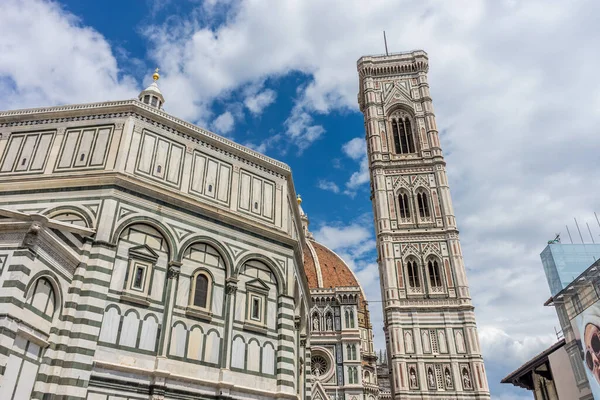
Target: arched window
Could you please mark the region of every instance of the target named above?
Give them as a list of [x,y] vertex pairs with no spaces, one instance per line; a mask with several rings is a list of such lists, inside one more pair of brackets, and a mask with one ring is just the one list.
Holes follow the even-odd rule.
[[355,384],[359,383],[358,374],[358,368],[356,367],[355,366],[353,370],[354,376],[354,382]]
[[193,317],[207,320],[212,317],[213,299],[213,294],[220,296],[223,293],[218,290],[213,293],[213,287],[223,286],[223,273],[225,270],[225,264],[217,249],[206,243],[195,243],[188,246],[183,254],[181,270],[182,274],[189,275],[189,294],[188,307],[185,312]]
[[347,356],[348,360],[352,360],[353,359],[352,356],[351,346],[348,344],[346,348],[347,352]]
[[207,308],[208,291],[209,279],[207,275],[200,273],[196,275],[195,281],[193,305],[202,308]]
[[356,360],[357,359],[356,346],[357,345],[352,345],[352,360]]
[[392,129],[394,141],[394,145],[396,154],[407,154],[416,152],[415,147],[413,134],[411,125],[410,121],[408,117],[397,117],[392,119]]
[[426,218],[430,217],[430,215],[429,204],[427,195],[428,194],[423,191],[419,191],[417,194],[417,200],[420,218]]
[[350,328],[354,328],[355,327],[354,318],[354,314],[352,310],[351,310],[349,314],[349,316]]
[[428,265],[430,284],[432,288],[441,288],[442,286],[442,280],[438,263],[436,260],[429,260]]
[[350,323],[349,312],[347,311],[345,311],[345,325],[346,329],[350,328]]
[[45,316],[51,319],[53,319],[56,308],[56,298],[54,289],[48,279],[42,277],[35,282],[29,298],[28,303],[34,308],[39,311]]
[[407,194],[405,193],[400,193],[398,197],[399,203],[399,213],[401,218],[410,218],[410,213],[409,198]]
[[409,260],[407,263],[407,267],[408,283],[410,288],[416,288],[420,287],[420,283],[419,274],[417,263],[415,260]]

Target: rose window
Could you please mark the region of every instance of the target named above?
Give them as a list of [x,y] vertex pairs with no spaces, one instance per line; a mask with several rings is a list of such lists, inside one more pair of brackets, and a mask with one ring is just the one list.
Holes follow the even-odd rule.
[[313,355],[311,359],[311,368],[312,374],[316,377],[323,375],[327,372],[328,368],[328,362],[325,357],[324,357],[320,355]]

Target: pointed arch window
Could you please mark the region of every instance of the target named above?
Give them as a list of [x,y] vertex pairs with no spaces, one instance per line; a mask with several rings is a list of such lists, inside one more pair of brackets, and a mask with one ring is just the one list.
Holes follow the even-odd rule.
[[407,267],[408,283],[410,288],[418,288],[422,285],[420,285],[419,273],[417,263],[415,260],[409,260],[407,263]]
[[398,197],[399,203],[399,210],[400,218],[405,219],[407,219],[411,217],[410,213],[409,198],[407,193],[400,193]]
[[350,322],[349,313],[346,309],[345,314],[345,327],[346,329],[350,328]]
[[356,360],[357,358],[356,345],[352,345],[351,349],[352,351],[352,360]]
[[354,316],[354,312],[351,310],[349,314],[349,316],[350,328],[354,328],[355,327]]
[[442,289],[442,278],[440,273],[440,269],[437,260],[428,260],[428,269],[429,275],[430,285],[433,290],[438,290]]
[[397,117],[392,119],[392,129],[394,141],[394,146],[396,154],[407,154],[416,152],[413,133],[409,117]]
[[353,359],[352,356],[352,352],[350,344],[349,343],[346,347],[347,352],[347,356],[348,360],[352,360]]
[[417,193],[417,200],[419,212],[419,216],[422,218],[429,218],[430,216],[430,211],[428,197],[426,192],[422,190]]

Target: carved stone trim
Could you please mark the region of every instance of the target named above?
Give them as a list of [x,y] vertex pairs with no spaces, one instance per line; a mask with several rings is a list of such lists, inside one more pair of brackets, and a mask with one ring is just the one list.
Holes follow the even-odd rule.
[[180,262],[175,261],[171,261],[169,262],[168,271],[168,279],[178,279],[179,277],[182,263]]
[[226,292],[228,295],[232,295],[236,293],[238,286],[237,288],[238,279],[232,277],[228,277],[226,281]]

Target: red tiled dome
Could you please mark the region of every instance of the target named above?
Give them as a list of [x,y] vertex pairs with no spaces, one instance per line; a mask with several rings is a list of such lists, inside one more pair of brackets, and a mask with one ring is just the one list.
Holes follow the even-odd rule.
[[325,246],[312,240],[306,240],[306,244],[304,248],[304,267],[310,289],[321,288],[344,287],[361,287],[353,273],[345,262],[336,254],[331,250]]

